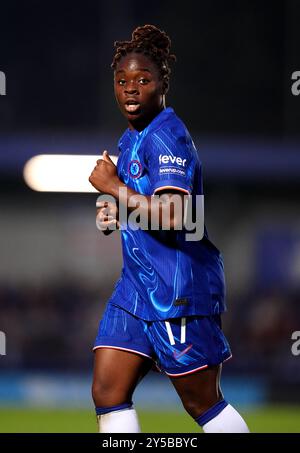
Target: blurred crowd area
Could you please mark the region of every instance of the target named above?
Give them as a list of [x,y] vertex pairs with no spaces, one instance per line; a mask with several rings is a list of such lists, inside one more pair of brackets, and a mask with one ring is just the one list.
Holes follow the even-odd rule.
[[48,130],[57,131],[98,130],[100,124],[103,129],[111,131],[122,124],[122,119],[115,112],[111,65],[114,50],[113,43],[117,40],[129,40],[134,27],[148,23],[157,25],[167,32],[172,40],[172,51],[177,55],[177,62],[172,69],[172,73],[168,101],[172,104],[176,102],[176,110],[186,121],[193,132],[216,134],[274,135],[280,138],[286,134],[298,136],[297,103],[290,95],[290,76],[293,71],[299,70],[299,23],[300,13],[298,0],[259,0],[199,2],[193,2],[183,8],[180,0],[153,0],[142,7],[137,0],[107,2],[103,0],[91,0],[83,5],[80,1],[65,2],[29,0],[25,2],[13,0],[1,4],[0,51],[0,69],[7,75],[7,96],[1,100],[4,109],[0,108],[0,131],[4,133],[33,130],[38,132]]
[[48,285],[37,287],[30,286],[16,289],[10,286],[0,288],[1,326],[1,330],[5,332],[7,341],[7,355],[2,359],[0,364],[7,370],[29,370],[33,369],[56,370],[76,370],[82,372],[90,372],[93,342],[96,335],[98,325],[104,306],[105,295],[99,287],[82,287],[75,281],[68,284]]

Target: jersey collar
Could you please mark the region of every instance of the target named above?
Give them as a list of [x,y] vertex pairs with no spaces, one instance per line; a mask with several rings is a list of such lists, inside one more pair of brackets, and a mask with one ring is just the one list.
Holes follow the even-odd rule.
[[148,133],[159,124],[161,123],[172,114],[174,113],[174,112],[173,108],[169,107],[168,107],[164,109],[150,122],[146,128],[139,132],[138,131],[134,129],[132,130],[128,128],[127,132],[134,135],[143,135]]

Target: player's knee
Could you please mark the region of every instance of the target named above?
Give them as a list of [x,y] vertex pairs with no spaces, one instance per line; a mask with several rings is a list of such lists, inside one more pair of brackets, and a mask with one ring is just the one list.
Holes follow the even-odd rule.
[[194,401],[183,401],[183,405],[188,414],[192,417],[195,418],[199,415],[204,412],[203,405],[200,404]]
[[124,403],[128,400],[128,396],[122,392],[118,389],[113,384],[108,381],[98,380],[94,380],[92,386],[92,396],[94,403],[96,407],[108,407],[113,406]]
[[182,400],[185,409],[191,417],[196,418],[200,416],[205,412],[217,402],[217,400],[211,400],[213,401],[208,400],[204,400],[202,401],[197,399],[193,400],[188,399],[183,401]]
[[113,387],[100,380],[94,380],[92,386],[92,395],[95,406],[100,407],[105,407],[110,405],[109,402],[113,396]]

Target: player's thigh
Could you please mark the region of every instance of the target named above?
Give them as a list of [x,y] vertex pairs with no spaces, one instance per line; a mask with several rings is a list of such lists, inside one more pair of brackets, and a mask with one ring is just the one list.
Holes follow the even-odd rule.
[[133,392],[138,382],[146,373],[152,365],[152,347],[144,331],[145,326],[143,321],[124,310],[121,307],[108,303],[100,323],[94,346],[95,357],[93,387],[92,391],[94,400],[97,406],[108,406],[121,404],[130,400]]
[[93,383],[92,391],[94,400],[97,405],[105,406],[114,406],[131,400],[132,395],[138,383],[142,378],[148,372],[152,365],[152,361],[146,357],[136,354],[121,350],[106,348],[100,348],[95,351]]
[[152,361],[149,359],[140,355],[122,350],[106,348],[100,348],[95,351],[94,366],[94,381],[101,381],[102,387],[107,388],[126,388],[134,386],[145,374],[152,367]]

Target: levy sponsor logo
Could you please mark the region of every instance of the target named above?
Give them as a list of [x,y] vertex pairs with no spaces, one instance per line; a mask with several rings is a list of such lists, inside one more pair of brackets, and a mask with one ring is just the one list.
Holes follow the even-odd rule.
[[177,165],[185,167],[187,159],[183,159],[180,157],[173,156],[169,155],[164,155],[160,154],[159,157],[159,163],[160,165],[165,164],[170,164],[170,163],[174,164],[176,163]]

